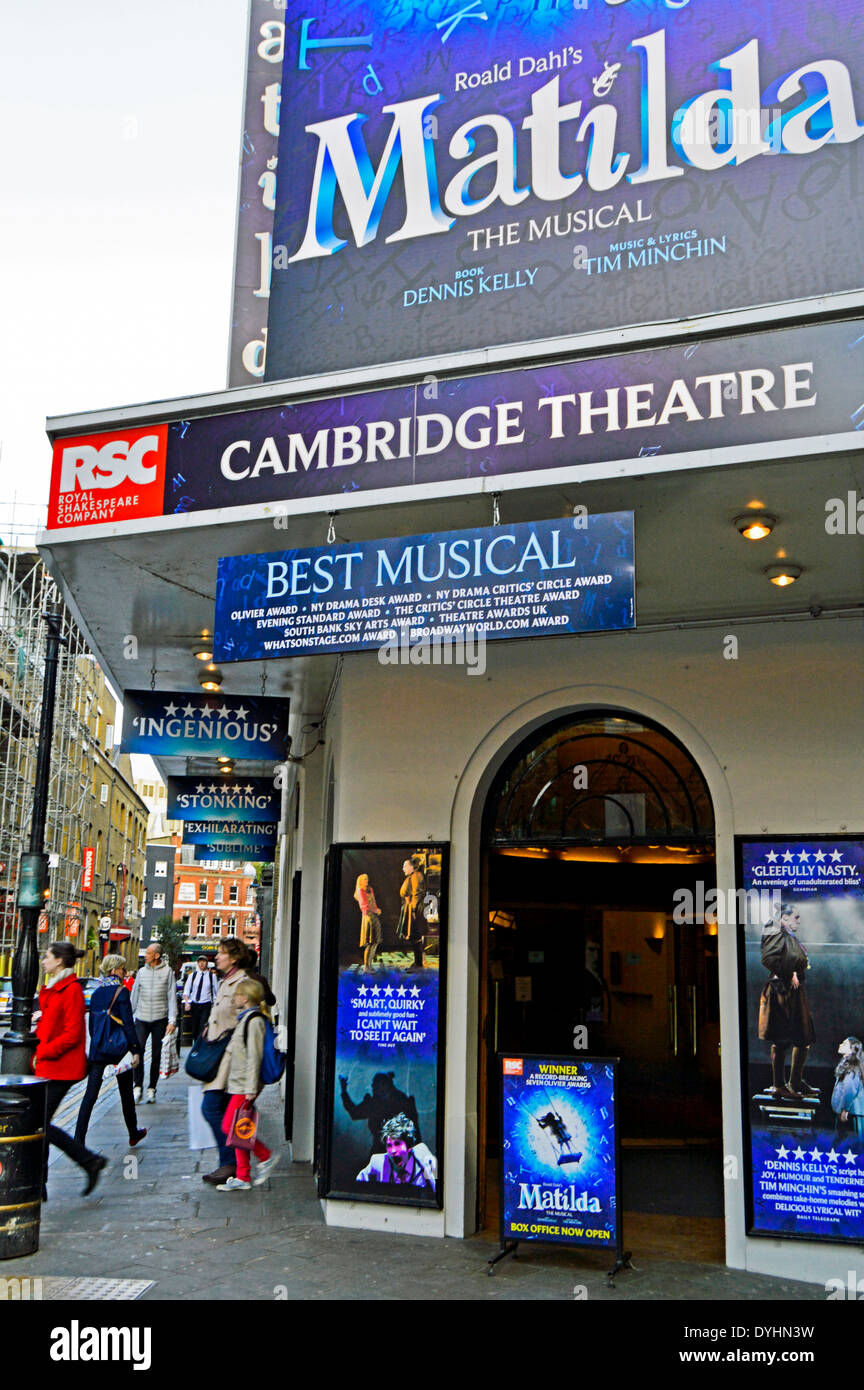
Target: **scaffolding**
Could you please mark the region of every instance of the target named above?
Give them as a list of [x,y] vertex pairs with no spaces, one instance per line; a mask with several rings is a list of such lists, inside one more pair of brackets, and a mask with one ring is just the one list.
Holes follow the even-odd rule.
[[40,715],[43,696],[46,628],[41,616],[48,605],[62,611],[62,643],[58,667],[45,840],[49,861],[50,896],[40,920],[40,943],[69,936],[81,938],[76,944],[86,946],[86,924],[81,891],[82,868],[81,839],[90,784],[89,713],[102,675],[37,552],[29,549],[0,550],[0,973],[6,973],[17,935],[18,917],[15,904],[21,856],[28,846],[32,813]]

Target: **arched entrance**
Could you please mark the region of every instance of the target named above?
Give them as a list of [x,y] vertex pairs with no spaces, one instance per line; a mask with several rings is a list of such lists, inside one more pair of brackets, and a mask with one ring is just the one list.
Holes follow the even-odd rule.
[[486,798],[482,826],[481,1017],[478,1217],[481,1224],[493,1224],[497,1208],[498,1113],[496,1051],[572,1056],[579,1052],[619,1056],[624,1206],[631,1225],[639,1228],[640,1248],[682,1255],[681,1239],[703,1258],[723,1259],[718,959],[717,924],[706,919],[703,901],[716,882],[714,812],[706,780],[690,753],[663,727],[628,711],[605,709],[564,716],[536,729],[515,747],[499,769]]

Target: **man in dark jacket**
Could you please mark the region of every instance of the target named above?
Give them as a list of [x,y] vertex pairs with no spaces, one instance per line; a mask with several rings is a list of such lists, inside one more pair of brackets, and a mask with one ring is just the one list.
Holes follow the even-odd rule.
[[84,1142],[93,1108],[99,1093],[106,1066],[118,1064],[122,1057],[101,1050],[94,1042],[94,1027],[100,1015],[108,1014],[109,1029],[118,1034],[121,1030],[131,1057],[129,1067],[116,1075],[124,1120],[128,1131],[130,1147],[134,1147],[145,1137],[147,1130],[138,1128],[133,1089],[133,1068],[139,1062],[139,1047],[129,993],[124,984],[126,964],[122,956],[110,953],[104,957],[100,965],[100,972],[106,979],[106,983],[98,988],[91,997],[89,1009],[90,1023],[90,1045],[87,1066],[87,1085],[77,1118],[75,1137],[78,1142]]

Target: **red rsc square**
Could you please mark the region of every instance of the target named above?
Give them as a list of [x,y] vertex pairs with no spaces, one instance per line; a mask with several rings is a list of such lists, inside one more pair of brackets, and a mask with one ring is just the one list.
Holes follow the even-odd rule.
[[168,425],[161,424],[101,434],[57,439],[54,444],[48,523],[48,529],[108,524],[143,517],[161,516],[163,511]]

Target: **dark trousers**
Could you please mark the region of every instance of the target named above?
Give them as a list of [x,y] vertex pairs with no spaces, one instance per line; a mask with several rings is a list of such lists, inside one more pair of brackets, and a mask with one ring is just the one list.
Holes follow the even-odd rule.
[[66,1094],[75,1083],[71,1081],[48,1079],[46,1087],[47,1105],[46,1119],[48,1144],[45,1148],[45,1155],[43,1175],[43,1185],[47,1182],[49,1150],[48,1145],[52,1144],[56,1146],[81,1167],[87,1169],[96,1155],[89,1151],[82,1142],[50,1123],[53,1116]]
[[[110,1064],[102,1062],[88,1062],[88,1070],[87,1085],[77,1118],[75,1133],[75,1141],[84,1144],[92,1112],[101,1087],[105,1067]],[[138,1131],[137,1117],[133,1092],[134,1083],[132,1069],[128,1069],[115,1077],[120,1095],[123,1115],[130,1141],[134,1139]]]
[[222,1124],[229,1101],[229,1094],[225,1091],[217,1090],[203,1091],[202,1106],[202,1115],[210,1126],[219,1150],[219,1156],[220,1166],[226,1166],[235,1167],[235,1154],[233,1149],[227,1144],[225,1135],[222,1128]]
[[161,1048],[169,1018],[166,1017],[149,1022],[136,1018],[135,1024],[139,1045],[140,1062],[134,1071],[134,1086],[144,1087],[144,1055],[147,1038],[151,1037],[151,1051],[149,1088],[155,1090],[158,1084],[161,1055]]
[[191,1003],[189,1012],[191,1039],[193,1043],[206,1027],[212,1007],[212,1003]]

